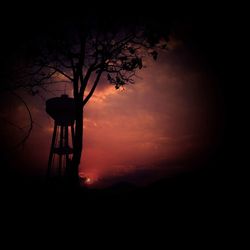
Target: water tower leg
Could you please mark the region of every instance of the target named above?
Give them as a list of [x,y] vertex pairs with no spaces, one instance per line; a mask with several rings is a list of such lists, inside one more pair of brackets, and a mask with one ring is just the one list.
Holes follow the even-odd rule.
[[52,165],[52,161],[54,150],[56,135],[57,129],[57,125],[58,124],[54,123],[54,129],[52,139],[50,151],[48,165],[47,173],[46,176],[49,177],[50,175]]
[[[65,129],[65,148],[69,149],[67,148],[69,148],[68,139],[68,127],[66,124]],[[69,160],[69,152],[66,151],[66,168],[68,166]]]
[[[64,126],[60,126],[60,142],[59,146],[60,150],[58,151],[62,150],[63,146],[63,138]],[[59,152],[59,169],[58,167],[59,176],[61,176],[62,170],[62,152]]]
[[71,130],[72,144],[74,148],[74,125],[75,124],[71,125]]

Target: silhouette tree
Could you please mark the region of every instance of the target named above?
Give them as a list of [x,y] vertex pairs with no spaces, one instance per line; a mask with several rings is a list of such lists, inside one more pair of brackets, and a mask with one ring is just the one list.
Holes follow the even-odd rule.
[[62,20],[49,25],[46,30],[39,31],[32,39],[26,41],[25,59],[22,63],[23,67],[15,76],[16,79],[14,88],[24,87],[33,95],[37,95],[39,87],[44,89],[49,85],[61,81],[66,81],[73,85],[73,95],[76,105],[76,122],[74,144],[74,149],[70,174],[72,179],[78,180],[78,170],[81,158],[83,145],[83,111],[85,106],[93,95],[101,78],[104,78],[117,89],[127,84],[133,84],[136,71],[142,69],[145,63],[145,59],[149,56],[156,60],[160,49],[167,49],[167,45],[169,30],[166,24],[164,29],[156,22],[149,22],[145,19],[135,16],[125,20],[123,15],[108,15],[100,13],[96,16],[91,15],[83,17],[69,20]]

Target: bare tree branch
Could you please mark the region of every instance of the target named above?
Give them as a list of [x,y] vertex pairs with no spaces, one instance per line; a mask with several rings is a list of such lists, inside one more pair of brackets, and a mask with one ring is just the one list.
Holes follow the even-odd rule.
[[86,97],[83,101],[83,105],[84,107],[92,96],[97,86],[101,76],[103,72],[103,70],[99,70],[99,73],[98,71],[97,76],[92,87],[90,91]]
[[23,145],[29,137],[31,133],[33,126],[33,121],[31,112],[27,104],[22,97],[13,91],[10,91],[10,93],[19,99],[24,105],[28,113],[30,123],[29,121],[29,128],[27,134],[23,137],[21,141],[16,144],[13,148],[13,150],[14,150]]
[[84,78],[82,73],[81,72],[80,77],[81,85],[79,93],[80,96],[83,97],[84,92],[87,86],[87,84],[89,80],[92,73],[96,68],[97,58],[94,63],[89,67],[86,73],[85,77]]
[[[52,69],[59,73],[68,79],[73,82],[73,78],[68,75],[64,72],[58,68],[54,66],[48,65],[43,65],[43,67],[47,68]],[[41,65],[36,65],[39,66]]]

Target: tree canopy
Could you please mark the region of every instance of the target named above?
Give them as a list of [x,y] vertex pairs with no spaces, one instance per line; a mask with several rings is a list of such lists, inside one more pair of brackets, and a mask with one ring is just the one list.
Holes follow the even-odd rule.
[[134,83],[133,77],[138,69],[142,69],[144,65],[144,59],[150,55],[155,61],[158,55],[159,49],[166,49],[170,27],[166,26],[164,30],[158,21],[150,21],[139,15],[124,16],[114,12],[107,16],[106,13],[98,12],[98,15],[91,14],[81,17],[64,18],[57,20],[39,31],[35,32],[33,36],[26,39],[23,50],[24,56],[18,66],[19,70],[18,75],[15,75],[15,87],[22,87],[26,88],[33,94],[37,93],[39,87],[44,88],[47,84],[51,84],[59,81],[67,81],[73,83],[74,91],[74,97],[84,98],[83,96],[90,78],[94,76],[93,86],[89,93],[86,97],[83,104],[87,103],[94,91],[98,83],[101,76],[105,75],[106,79],[118,89],[122,86],[129,83]]

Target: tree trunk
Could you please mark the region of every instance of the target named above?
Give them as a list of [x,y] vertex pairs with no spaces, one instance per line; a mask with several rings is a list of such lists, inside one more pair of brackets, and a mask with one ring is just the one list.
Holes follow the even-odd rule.
[[73,156],[72,161],[70,167],[69,175],[70,181],[74,182],[73,183],[78,185],[79,183],[79,167],[81,159],[82,152],[83,138],[83,111],[82,100],[78,100],[80,99],[76,100],[76,117],[75,132],[73,140]]

